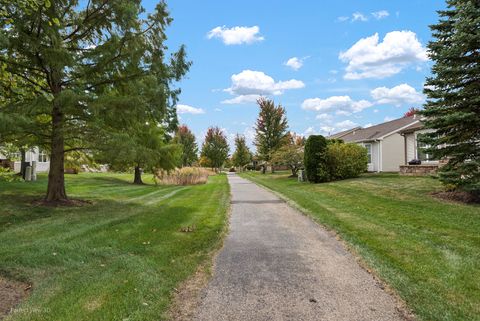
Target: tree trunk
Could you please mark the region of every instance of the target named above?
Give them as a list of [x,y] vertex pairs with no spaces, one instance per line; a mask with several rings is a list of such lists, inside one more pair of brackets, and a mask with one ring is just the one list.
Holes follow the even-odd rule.
[[25,179],[26,171],[26,150],[23,148],[20,149],[21,156],[20,175],[21,175],[23,179]]
[[295,166],[291,166],[292,177],[297,177],[298,175],[297,176],[298,168]]
[[46,199],[47,202],[67,201],[68,199],[66,194],[64,178],[64,129],[63,127],[64,115],[54,101],[54,105],[52,113],[52,126],[51,149],[50,166],[48,178],[48,185]]
[[271,167],[271,172],[272,174],[275,173],[274,165],[272,162]]
[[142,176],[141,170],[139,165],[137,165],[136,167],[135,165],[134,180],[133,184],[143,185]]
[[264,165],[266,164],[262,165],[262,174],[265,174],[266,172],[266,165]]

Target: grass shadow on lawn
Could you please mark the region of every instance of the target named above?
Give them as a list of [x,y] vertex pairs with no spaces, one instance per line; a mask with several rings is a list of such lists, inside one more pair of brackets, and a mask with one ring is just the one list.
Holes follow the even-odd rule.
[[[148,186],[140,187],[125,184],[120,181],[110,188],[92,189],[99,181],[87,178],[73,188],[71,196],[94,200],[94,204],[82,207],[60,207],[56,208],[32,207],[28,202],[39,197],[44,184],[31,185],[29,194],[21,197],[19,191],[25,189],[24,185],[12,185],[10,192],[0,191],[0,206],[8,206],[0,211],[0,275],[34,284],[32,294],[12,316],[12,320],[121,320],[125,318],[147,320],[167,319],[166,314],[173,289],[195,271],[197,267],[219,243],[225,224],[229,196],[226,178],[214,177],[211,184],[185,188]],[[184,233],[180,229],[193,225],[197,226],[194,232]]]

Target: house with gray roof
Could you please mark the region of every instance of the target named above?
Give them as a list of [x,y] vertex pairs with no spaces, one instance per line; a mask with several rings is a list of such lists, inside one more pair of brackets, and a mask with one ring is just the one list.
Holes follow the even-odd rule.
[[372,172],[398,172],[400,165],[405,165],[408,157],[405,138],[402,134],[403,130],[420,123],[419,117],[415,115],[414,116],[404,117],[365,128],[359,128],[359,127],[332,135],[326,138],[333,139],[340,139],[346,142],[359,144],[365,147],[368,152],[368,170]]

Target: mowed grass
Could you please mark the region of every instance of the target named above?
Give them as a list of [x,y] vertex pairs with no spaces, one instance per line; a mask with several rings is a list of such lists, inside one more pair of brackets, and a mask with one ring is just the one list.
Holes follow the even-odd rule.
[[298,183],[295,179],[287,178],[288,174],[264,175],[257,173],[247,173],[241,175],[275,191],[298,204],[308,214],[320,223],[337,232],[366,262],[382,278],[389,283],[406,302],[420,320],[480,320],[480,207],[447,202],[436,199],[429,194],[441,189],[440,182],[428,177],[403,177],[395,174],[366,175],[357,179],[321,184]]
[[[6,320],[129,320],[160,320],[168,318],[167,312],[175,288],[209,258],[210,253],[221,244],[222,235],[225,229],[229,202],[229,187],[225,175],[211,176],[207,184],[194,186],[136,186],[129,183],[133,175],[111,174],[82,174],[67,176],[67,189],[70,197],[94,201],[92,205],[71,208],[48,208],[31,205],[31,201],[42,197],[46,187],[46,177],[42,176],[36,183],[0,183],[0,275],[34,284],[31,294]],[[195,231],[188,233],[180,232],[181,228],[195,225]]]

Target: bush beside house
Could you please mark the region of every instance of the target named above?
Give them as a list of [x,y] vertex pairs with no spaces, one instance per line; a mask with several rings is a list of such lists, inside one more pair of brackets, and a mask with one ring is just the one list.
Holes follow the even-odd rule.
[[329,141],[320,135],[312,135],[307,140],[305,146],[305,152],[304,159],[306,175],[308,180],[313,183],[319,183],[356,177],[367,170],[368,162],[366,148],[353,143],[344,143],[339,140]]
[[338,180],[357,177],[362,173],[367,171],[368,165],[367,149],[361,146],[353,143],[347,143],[336,142],[328,144],[326,151],[326,162],[329,176],[329,180]]

